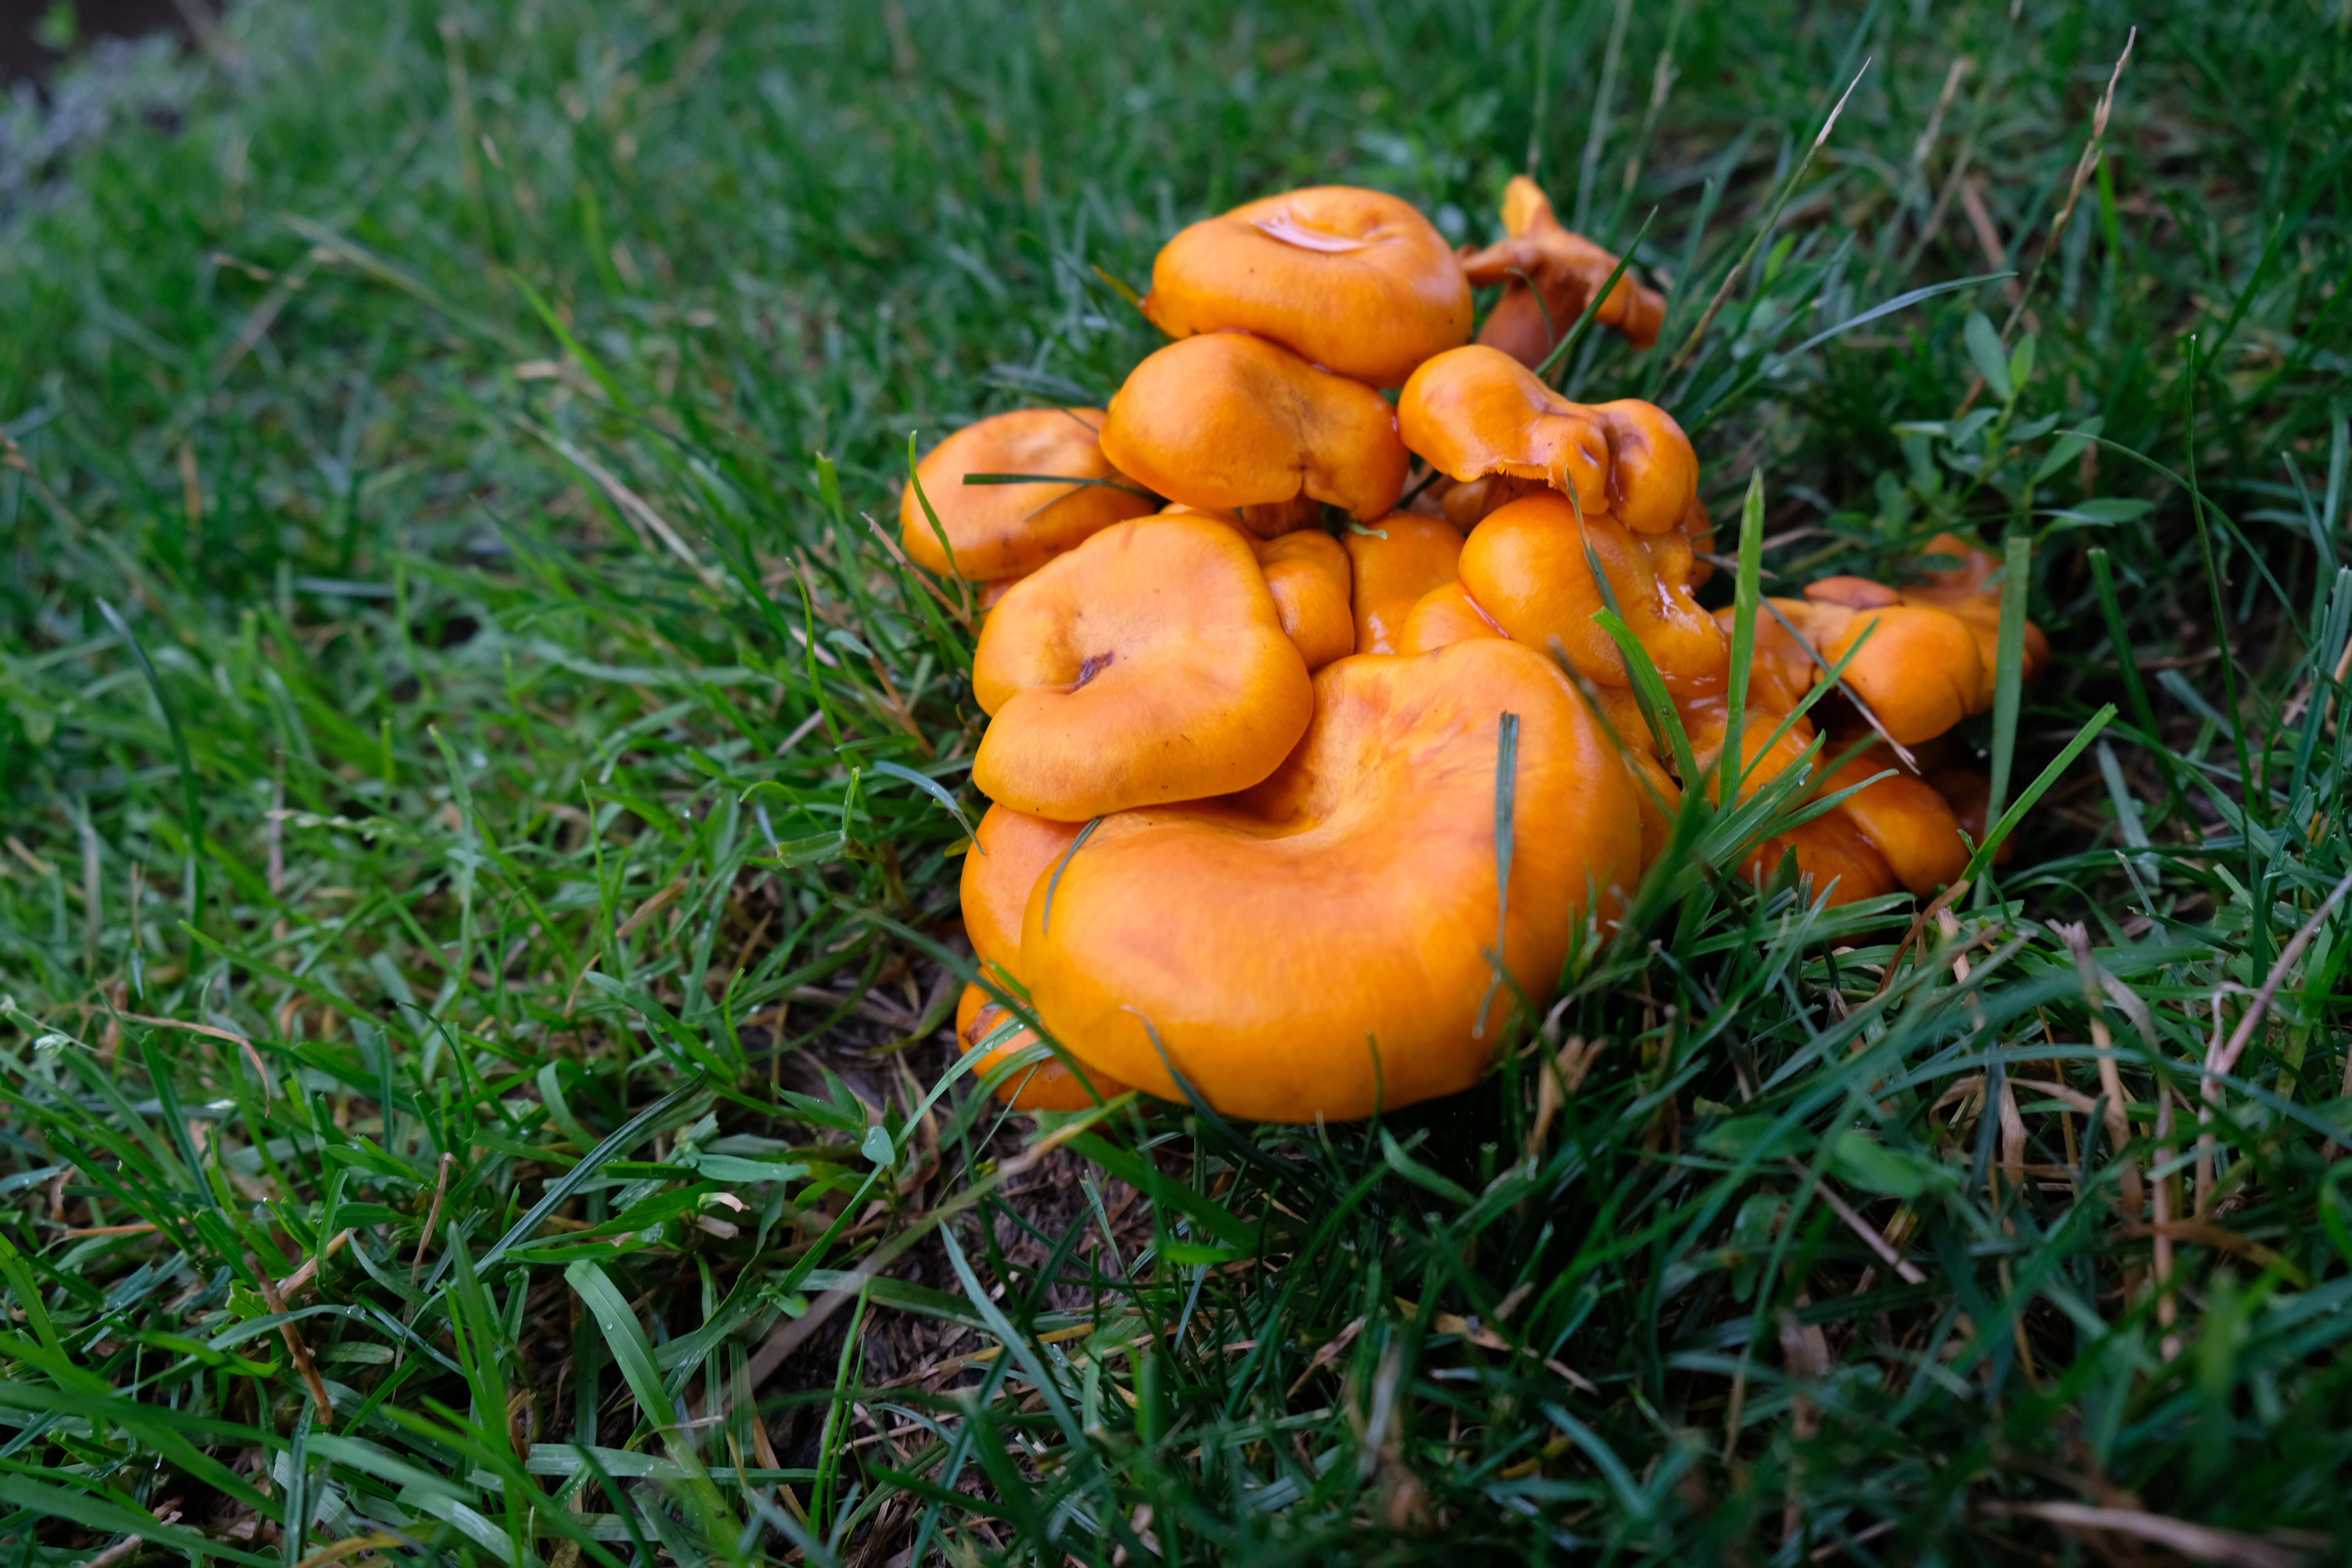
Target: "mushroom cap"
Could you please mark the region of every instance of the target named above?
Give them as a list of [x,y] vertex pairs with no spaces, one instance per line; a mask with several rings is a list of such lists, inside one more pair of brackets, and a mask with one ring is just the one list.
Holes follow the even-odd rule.
[[1045,408],[1008,412],[982,419],[947,437],[916,465],[916,473],[954,552],[952,568],[912,483],[905,488],[900,504],[902,543],[910,558],[935,574],[984,581],[1025,575],[1111,523],[1152,512],[1158,504],[1148,495],[1103,484],[1034,483],[966,486],[963,476],[974,473],[1044,474],[1126,483],[1126,479],[1103,454],[1097,437],[1107,415],[1093,408]]
[[1761,840],[1750,850],[1742,869],[1754,883],[1764,885],[1778,868],[1785,851],[1794,849],[1800,872],[1811,880],[1811,896],[1834,907],[1895,892],[1898,882],[1885,860],[1849,819],[1835,811],[1794,826],[1780,836]]
[[[1128,1089],[1099,1073],[1086,1075],[1057,1054],[1000,1084],[994,1091],[998,1099],[1014,1110],[1030,1112],[1085,1110]],[[978,984],[966,984],[959,999],[955,1030],[961,1053],[969,1055],[1014,1016]],[[1011,1037],[988,1050],[970,1069],[976,1079],[985,1075],[1000,1062],[1040,1041],[1034,1030],[1023,1025]]]
[[1409,655],[1423,653],[1463,641],[1503,637],[1506,634],[1462,589],[1458,582],[1443,584],[1430,590],[1405,616],[1396,639],[1396,652]]
[[[1740,777],[1735,798],[1743,802],[1799,763],[1815,736],[1811,721],[1801,715],[1790,720],[1786,713],[1743,708]],[[1722,776],[1720,769],[1728,723],[1727,706],[1718,698],[1685,705],[1683,716],[1694,762],[1704,779],[1703,793],[1709,801],[1720,800]]]
[[1544,649],[1556,636],[1577,671],[1601,685],[1624,686],[1631,682],[1618,647],[1591,617],[1607,604],[1591,572],[1586,546],[1599,562],[1624,618],[1677,697],[1694,697],[1719,690],[1728,673],[1728,642],[1714,617],[1697,605],[1687,587],[1688,543],[1654,553],[1647,542],[1607,513],[1587,513],[1581,521],[1566,497],[1547,492],[1512,502],[1483,521],[1465,544],[1457,566],[1464,588],[1511,638]]
[[1230,510],[1310,500],[1337,505],[1361,521],[1388,512],[1402,492],[1409,459],[1398,434],[1395,410],[1371,387],[1321,370],[1275,342],[1238,331],[1218,331],[1180,340],[1146,357],[1114,396],[1102,432],[1103,449],[1120,468],[1171,499],[1202,509]]
[[1311,672],[1354,651],[1355,632],[1349,600],[1350,563],[1345,550],[1329,535],[1317,530],[1302,530],[1258,543],[1255,549],[1282,626]]
[[[1530,179],[1515,175],[1507,187],[1502,210],[1507,238],[1483,249],[1463,248],[1460,263],[1469,282],[1478,289],[1502,283],[1506,289],[1480,327],[1477,342],[1501,350],[1530,367],[1540,363],[1567,333],[1618,266],[1619,258],[1559,223],[1549,196]],[[1593,316],[1598,322],[1620,330],[1637,349],[1653,347],[1664,320],[1664,296],[1636,282],[1629,269],[1616,283]]]
[[1464,542],[1462,533],[1444,521],[1413,513],[1395,512],[1379,521],[1370,531],[1350,530],[1342,542],[1351,565],[1351,599],[1356,652],[1386,654],[1402,651],[1398,637],[1406,617],[1430,589],[1455,580]]
[[1661,532],[1682,524],[1696,500],[1697,467],[1695,452],[1681,427],[1661,409],[1635,399],[1586,406],[1565,398],[1506,353],[1484,345],[1471,345],[1434,357],[1414,372],[1399,398],[1398,418],[1405,447],[1446,474],[1465,483],[1494,473],[1545,481],[1554,489],[1572,492],[1587,516],[1608,511],[1639,533]]
[[[1900,589],[1900,602],[1909,605],[1939,608],[1962,619],[1978,641],[1982,680],[1971,712],[1985,711],[1992,706],[1997,680],[2000,601],[2000,588],[1987,585],[2000,563],[1998,557],[1947,531],[1929,540],[1926,554],[1957,556],[1961,563],[1954,569],[1927,573],[1922,580]],[[2027,682],[2037,679],[2051,658],[2047,636],[2029,618],[2023,626],[2021,673]]]
[[1507,987],[1494,997],[1481,1035],[1475,1033],[1491,982],[1498,924],[1496,818],[1500,714],[1517,714],[1508,900],[1501,949],[1510,977],[1533,998],[1549,994],[1592,894],[1632,879],[1640,830],[1631,782],[1563,677],[1542,655],[1492,638],[1412,657],[1357,656],[1318,675],[1316,720],[1295,753],[1263,784],[1234,799],[1109,817],[1066,865],[1048,911],[1042,889],[1032,897],[1023,937],[1023,970],[1045,1026],[1089,1066],[1165,1098],[1181,1099],[1171,1064],[1221,1112],[1275,1121],[1354,1118],[1471,1086],[1494,1055],[1514,1001]]
[[[1866,784],[1842,803],[1832,814],[1845,817],[1882,858],[1896,881],[1916,896],[1926,897],[1961,877],[1969,855],[1960,837],[1958,821],[1949,804],[1927,783],[1899,771]],[[1822,795],[1832,794],[1895,767],[1894,757],[1882,746],[1873,746],[1832,773],[1815,793]]]
[[1660,761],[1643,751],[1628,750],[1622,756],[1633,783],[1640,822],[1642,868],[1645,871],[1664,852],[1672,837],[1675,816],[1682,804],[1682,790]]
[[1889,607],[1853,611],[1832,605],[1816,605],[1807,633],[1832,668],[1868,632],[1870,639],[1845,668],[1840,679],[1867,706],[1889,738],[1906,746],[1941,734],[1975,710],[1983,680],[1978,637],[1962,619],[1938,609],[1900,605]]
[[1306,730],[1314,704],[1308,671],[1282,625],[1248,539],[1238,530],[1207,518],[1149,517],[1113,525],[1008,591],[982,628],[973,667],[974,696],[992,719],[974,758],[972,780],[988,797],[1034,816],[1073,822],[1132,807],[1223,795],[1256,784],[1274,771]]
[[974,833],[977,847],[966,852],[961,876],[961,906],[967,936],[980,963],[1007,974],[1018,974],[1022,920],[1032,888],[1068,849],[1080,829],[1080,825],[1040,818],[995,804],[983,814]]
[[1154,262],[1151,288],[1142,302],[1146,315],[1174,339],[1237,328],[1282,343],[1320,366],[1375,387],[1397,387],[1425,358],[1467,342],[1474,314],[1470,289],[1448,243],[1418,210],[1397,197],[1355,187],[1320,185],[1255,201],[1183,229],[1163,247]]

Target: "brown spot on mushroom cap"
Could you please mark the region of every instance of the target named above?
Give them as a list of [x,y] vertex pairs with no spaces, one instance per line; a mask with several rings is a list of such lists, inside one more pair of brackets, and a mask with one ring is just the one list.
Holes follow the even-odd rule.
[[1283,626],[1248,539],[1234,527],[1203,518],[1160,516],[1117,524],[1028,577],[1005,595],[982,629],[973,668],[974,696],[993,719],[974,758],[973,781],[992,799],[1035,816],[1073,822],[1134,806],[1218,795],[1255,784],[1275,770],[1306,728],[1313,707],[1308,671]]
[[1397,409],[1404,446],[1451,478],[1465,483],[1496,474],[1540,481],[1573,496],[1587,516],[1608,511],[1638,533],[1660,532],[1682,525],[1696,498],[1697,461],[1685,434],[1661,408],[1635,399],[1584,406],[1559,395],[1510,356],[1492,348],[1472,345],[1437,356],[1417,369],[1403,388]]
[[1631,782],[1563,677],[1540,653],[1489,639],[1413,657],[1350,657],[1317,676],[1317,719],[1296,752],[1265,784],[1234,798],[1108,817],[1064,868],[1046,924],[1042,893],[1033,896],[1024,933],[1023,971],[1045,1024],[1084,1062],[1160,1096],[1179,1097],[1171,1066],[1222,1112],[1277,1121],[1352,1118],[1469,1087],[1490,1061],[1515,1003],[1507,986],[1486,1007],[1499,917],[1494,826],[1500,714],[1517,715],[1510,879],[1502,951],[1509,976],[1533,998],[1544,997],[1585,914],[1585,889],[1631,883],[1641,832]]
[[1423,359],[1467,341],[1472,321],[1471,292],[1451,247],[1411,204],[1379,192],[1342,186],[1301,189],[1244,205],[1180,231],[1158,254],[1144,306],[1147,315],[1172,338],[1238,328],[1279,342],[1329,371],[1377,387],[1397,387]]
[[1129,482],[1102,453],[1097,434],[1107,415],[1092,407],[1019,410],[978,420],[941,440],[916,467],[922,495],[909,483],[901,497],[901,540],[908,555],[926,569],[942,576],[951,573],[950,559],[920,503],[927,497],[953,550],[953,570],[973,582],[1014,578],[1034,570],[1113,522],[1151,512],[1158,503],[1149,495],[1107,484],[1034,483],[965,485],[964,475],[994,473],[1066,476],[1073,479]]
[[[1619,258],[1559,224],[1548,196],[1531,179],[1516,175],[1507,185],[1502,208],[1507,237],[1481,250],[1465,247],[1460,262],[1471,285],[1481,288],[1501,283],[1505,289],[1479,330],[1477,341],[1531,366],[1538,364],[1568,332],[1618,266]],[[1636,281],[1630,270],[1618,280],[1593,316],[1596,322],[1620,330],[1637,349],[1653,347],[1664,318],[1664,297]]]
[[1172,500],[1203,509],[1288,508],[1256,531],[1276,532],[1298,521],[1295,502],[1329,502],[1362,521],[1386,513],[1401,495],[1409,459],[1397,433],[1395,410],[1370,386],[1323,371],[1273,342],[1235,331],[1220,331],[1174,342],[1142,361],[1113,398],[1103,432],[1104,450],[1125,470]]

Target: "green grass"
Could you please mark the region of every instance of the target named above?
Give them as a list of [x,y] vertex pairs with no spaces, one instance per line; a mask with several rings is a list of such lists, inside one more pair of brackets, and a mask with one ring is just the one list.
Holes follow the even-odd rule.
[[[0,142],[0,414],[18,455],[0,477],[3,1219],[0,1551],[63,1568],[142,1533],[123,1556],[585,1563],[1402,1560],[2082,1561],[2203,1541],[2227,1562],[2317,1560],[2352,1531],[2352,1165],[2345,726],[2350,12],[2312,4],[1623,6],[1580,0],[1290,6],[504,5],[389,4],[235,8],[208,56],[74,89],[114,127],[55,153]],[[1902,901],[1825,912],[1716,872],[1788,799],[1691,815],[1616,942],[1590,945],[1486,1087],[1366,1126],[1255,1129],[1137,1102],[1039,1131],[949,1076],[958,826],[926,781],[975,812],[965,630],[877,546],[908,448],[982,411],[1108,392],[1156,340],[1095,270],[1138,284],[1173,226],[1248,195],[1327,177],[1393,187],[1471,238],[1532,146],[1560,205],[1672,284],[1665,348],[1643,357],[1596,335],[1566,369],[1586,396],[1654,395],[1687,423],[1748,592],[1898,564],[1945,525],[2011,541],[2057,668],[1968,743],[2007,765],[2015,853],[1939,921]],[[2105,165],[2047,248],[2106,76],[2136,21]],[[1942,294],[1791,351],[1906,292],[2000,271],[2034,282],[2017,326],[2001,280]],[[1832,139],[1767,235],[1772,195],[1867,59]],[[1727,301],[1683,370],[1667,363],[1735,267]]]

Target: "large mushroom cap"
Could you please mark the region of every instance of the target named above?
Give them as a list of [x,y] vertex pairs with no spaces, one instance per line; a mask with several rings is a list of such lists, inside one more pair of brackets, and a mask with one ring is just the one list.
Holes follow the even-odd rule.
[[[1155,510],[1156,500],[1134,488],[1114,488],[1128,481],[1104,455],[1097,437],[1107,415],[1092,407],[1021,410],[990,416],[950,435],[916,465],[922,497],[910,482],[900,500],[902,542],[909,557],[935,574],[957,574],[972,581],[1014,578],[1033,571],[1108,525]],[[1047,475],[1110,483],[1034,483],[965,485],[964,475],[991,473]],[[953,564],[921,506],[927,497],[953,551]]]
[[1350,562],[1352,614],[1355,625],[1355,652],[1392,654],[1403,650],[1398,638],[1406,616],[1431,589],[1455,580],[1464,542],[1461,532],[1443,520],[1397,511],[1369,529],[1351,530],[1342,542]]
[[1413,373],[1399,398],[1398,417],[1405,447],[1446,474],[1464,483],[1497,474],[1538,480],[1574,496],[1587,515],[1608,511],[1638,533],[1663,532],[1686,521],[1696,500],[1697,463],[1687,437],[1664,411],[1635,399],[1586,406],[1563,397],[1507,354],[1492,348],[1474,344],[1433,358]]
[[978,961],[1006,974],[1018,974],[1021,924],[1032,888],[1066,852],[1081,829],[1080,825],[1033,816],[996,804],[982,815],[975,833],[976,847],[966,853],[961,877],[961,905],[967,935]]
[[1444,237],[1411,205],[1381,192],[1322,185],[1255,201],[1182,230],[1160,251],[1143,306],[1150,318],[1172,338],[1238,328],[1280,342],[1333,372],[1376,387],[1397,387],[1423,359],[1468,341],[1473,311],[1470,289]]
[[[1013,1110],[1030,1112],[1084,1110],[1128,1089],[1099,1072],[1087,1073],[1055,1055],[997,1086],[996,1096]],[[995,1037],[1005,1025],[1017,1022],[1013,1015],[977,984],[967,984],[959,999],[956,1031],[960,1051],[968,1056]],[[1039,1041],[1036,1033],[1024,1025],[985,1052],[970,1068],[975,1079],[983,1077],[1000,1063]]]
[[1311,672],[1354,651],[1354,627],[1349,603],[1350,564],[1344,549],[1330,536],[1317,530],[1301,530],[1257,544],[1255,548],[1282,625]]
[[[1480,328],[1477,340],[1530,366],[1539,363],[1567,333],[1618,266],[1619,258],[1559,223],[1549,197],[1531,179],[1515,175],[1507,187],[1502,210],[1507,237],[1493,246],[1463,253],[1460,263],[1470,284],[1482,288],[1502,283],[1506,289]],[[1593,316],[1598,322],[1619,329],[1639,349],[1653,347],[1664,320],[1664,297],[1635,281],[1630,273],[1620,278]]]
[[1466,542],[1458,564],[1461,582],[1475,601],[1515,640],[1543,649],[1556,637],[1579,673],[1603,685],[1624,686],[1631,680],[1617,646],[1591,617],[1607,604],[1591,564],[1598,560],[1621,614],[1677,696],[1698,696],[1719,689],[1727,671],[1728,643],[1715,620],[1689,594],[1687,550],[1664,557],[1671,567],[1679,563],[1682,578],[1659,572],[1659,558],[1612,516],[1588,512],[1581,520],[1567,498],[1548,492],[1512,502],[1484,520]]
[[980,637],[973,669],[975,696],[993,719],[974,758],[973,781],[992,799],[1034,816],[1073,822],[1127,808],[1224,795],[1260,782],[1275,770],[1306,729],[1314,705],[1307,669],[1283,626],[1250,542],[1237,529],[1203,518],[1163,515],[1113,525],[1015,585],[991,614]]
[[1479,1035],[1499,924],[1496,826],[1500,716],[1518,716],[1510,792],[1513,841],[1502,955],[1516,986],[1540,999],[1552,987],[1589,897],[1633,878],[1641,823],[1626,773],[1562,676],[1542,655],[1501,640],[1477,640],[1412,658],[1355,657],[1329,666],[1316,678],[1317,716],[1305,739],[1275,775],[1239,798],[1111,817],[1066,864],[1051,901],[1033,894],[1023,937],[1023,969],[1045,1025],[1087,1065],[1166,1098],[1180,1098],[1170,1065],[1223,1112],[1276,1121],[1352,1118],[1469,1087],[1494,1054],[1514,999],[1507,986],[1496,994]]
[[1103,449],[1121,468],[1175,500],[1199,508],[1226,510],[1310,501],[1329,502],[1360,520],[1376,519],[1392,507],[1402,489],[1409,459],[1398,434],[1395,410],[1369,386],[1321,370],[1276,343],[1239,331],[1218,331],[1181,340],[1155,352],[1137,367],[1112,400],[1102,435]]

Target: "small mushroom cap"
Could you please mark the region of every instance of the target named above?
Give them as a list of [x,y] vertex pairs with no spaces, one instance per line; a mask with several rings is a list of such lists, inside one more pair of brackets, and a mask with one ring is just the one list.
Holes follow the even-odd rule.
[[1274,771],[1307,728],[1314,702],[1306,663],[1286,633],[1247,537],[1233,527],[1203,518],[1162,516],[1116,524],[1027,578],[1007,594],[982,626],[973,666],[974,696],[992,719],[975,756],[972,780],[992,799],[1034,816],[1075,822],[1132,807],[1220,795],[1255,784]]
[[[1740,780],[1735,797],[1743,802],[1799,763],[1814,738],[1814,728],[1806,717],[1743,709]],[[1719,698],[1685,705],[1683,714],[1686,735],[1704,782],[1703,792],[1709,801],[1720,800],[1722,776],[1720,771],[1728,723],[1727,708]]]
[[[997,1098],[1011,1108],[1026,1112],[1085,1110],[1127,1089],[1100,1073],[1087,1074],[1059,1056],[1050,1056],[1023,1074],[1016,1074],[995,1089]],[[979,985],[967,984],[959,1000],[956,1030],[960,1051],[968,1056],[1014,1017]],[[970,1068],[974,1079],[982,1078],[999,1064],[1040,1040],[1034,1030],[1022,1025],[1010,1037],[992,1047]]]
[[1155,323],[1175,339],[1237,328],[1279,342],[1332,372],[1377,387],[1395,387],[1429,356],[1467,342],[1474,315],[1470,290],[1450,246],[1412,205],[1382,193],[1341,185],[1305,188],[1254,202],[1183,229],[1159,252],[1143,309]]
[[1255,549],[1282,626],[1311,672],[1354,651],[1354,627],[1349,601],[1350,564],[1346,552],[1332,537],[1317,530],[1303,530],[1258,543]]
[[1863,645],[1839,678],[1869,709],[1889,738],[1906,746],[1940,735],[1974,710],[1983,679],[1978,639],[1962,619],[1936,608],[1897,606],[1850,612],[1837,606],[1816,606],[1809,634],[1827,664],[1832,668],[1859,644]]
[[961,906],[967,936],[980,963],[1009,974],[1017,973],[1022,921],[1032,888],[1068,849],[1081,826],[1034,816],[995,804],[983,814],[974,833],[978,847],[966,852],[961,875]]
[[1391,654],[1402,650],[1399,637],[1405,618],[1431,589],[1455,580],[1464,542],[1461,532],[1444,521],[1412,513],[1395,512],[1381,520],[1369,531],[1349,531],[1342,542],[1351,565],[1355,652]]
[[[1480,328],[1477,340],[1530,366],[1539,363],[1568,332],[1618,266],[1619,258],[1559,223],[1549,196],[1529,178],[1515,175],[1507,187],[1502,210],[1507,238],[1483,249],[1464,248],[1460,263],[1469,282],[1477,289],[1502,283],[1505,290]],[[1596,322],[1620,330],[1637,349],[1654,346],[1664,318],[1664,297],[1636,281],[1629,269],[1617,282],[1594,315]]]
[[1835,907],[1885,895],[1896,890],[1897,880],[1885,860],[1850,820],[1835,811],[1803,823],[1777,837],[1762,840],[1750,850],[1742,871],[1760,887],[1778,870],[1784,853],[1793,848],[1801,874],[1811,880],[1811,896]]
[[[1927,573],[1920,582],[1906,585],[1899,594],[1905,605],[1942,609],[1966,623],[1979,644],[1981,684],[1971,712],[1988,711],[1993,703],[1997,680],[2000,600],[1999,585],[1987,586],[1992,574],[2001,564],[1997,557],[1948,531],[1930,540],[1925,553],[1958,557],[1961,564],[1948,570]],[[2026,681],[2035,680],[2050,661],[2050,647],[2046,635],[2029,618],[2022,630],[2021,675]]]
[[[1719,690],[1728,673],[1728,643],[1715,619],[1689,595],[1687,540],[1658,555],[1611,515],[1588,512],[1580,523],[1569,500],[1549,492],[1517,500],[1489,516],[1470,536],[1458,563],[1463,587],[1513,639],[1542,650],[1557,637],[1573,667],[1590,680],[1616,687],[1631,683],[1621,652],[1591,616],[1607,605],[1591,570],[1591,559],[1598,559],[1624,619],[1676,696],[1698,696]],[[1683,579],[1669,574],[1679,564]]]
[[1572,493],[1587,516],[1609,511],[1638,533],[1661,532],[1683,523],[1696,500],[1697,463],[1687,437],[1664,410],[1634,399],[1589,406],[1567,400],[1507,353],[1480,344],[1438,355],[1416,370],[1401,395],[1397,416],[1405,446],[1437,468],[1465,484],[1494,473],[1545,481],[1554,489]]
[[[1504,987],[1480,1021],[1500,919],[1504,963],[1516,984],[1541,1002],[1586,912],[1587,890],[1631,881],[1641,831],[1630,781],[1562,676],[1542,655],[1492,638],[1412,657],[1350,657],[1318,675],[1315,723],[1276,775],[1240,797],[1109,817],[1065,867],[1047,918],[1043,893],[1033,895],[1024,932],[1023,969],[1045,1026],[1087,1064],[1164,1098],[1181,1098],[1171,1066],[1222,1112],[1277,1121],[1355,1118],[1470,1087],[1492,1059],[1515,1000]],[[1507,916],[1498,907],[1495,830],[1500,715],[1517,714]]]
[[1496,473],[1462,483],[1451,483],[1438,499],[1439,511],[1456,527],[1467,533],[1487,516],[1512,501],[1550,489],[1547,480]]
[[1205,510],[1234,510],[1287,503],[1294,517],[1298,501],[1328,502],[1364,521],[1389,511],[1402,492],[1409,459],[1398,434],[1395,410],[1371,387],[1326,372],[1272,342],[1236,331],[1219,331],[1177,341],[1144,359],[1113,398],[1102,435],[1103,450],[1126,471],[1172,500]]
[[1438,585],[1423,597],[1406,616],[1397,638],[1397,653],[1419,654],[1460,642],[1483,638],[1499,638],[1505,636],[1500,627],[1475,605],[1455,582]]
[[[1006,473],[1041,474],[1129,483],[1102,453],[1097,436],[1107,416],[1093,408],[1045,408],[989,416],[947,437],[915,466],[922,496],[910,482],[901,497],[902,545],[914,561],[934,574],[982,581],[1019,577],[1113,523],[1153,511],[1158,504],[1148,495],[1106,484],[1033,483],[967,486],[965,474]],[[954,552],[953,567],[920,503],[927,497]]]
[[[1843,816],[1880,856],[1897,882],[1916,896],[1926,897],[1960,878],[1969,859],[1956,815],[1942,795],[1924,781],[1897,770],[1867,784],[1841,803],[1832,815]],[[1815,793],[1829,795],[1896,767],[1894,757],[1882,746],[1873,746],[1832,773]]]

